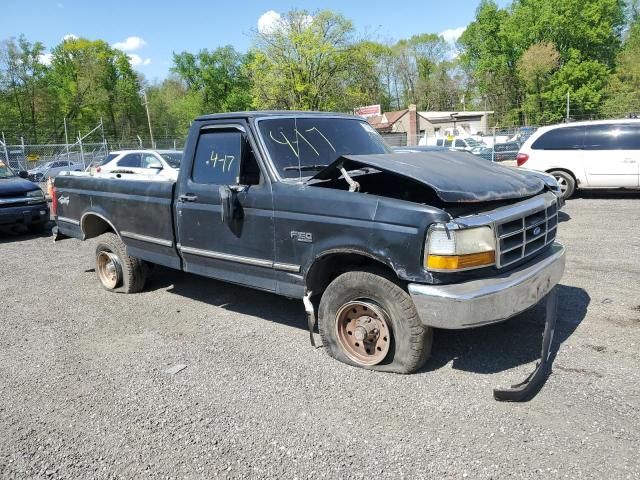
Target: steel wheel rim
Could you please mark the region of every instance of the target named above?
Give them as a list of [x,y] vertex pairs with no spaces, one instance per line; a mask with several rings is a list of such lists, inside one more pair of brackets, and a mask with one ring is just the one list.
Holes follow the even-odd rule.
[[121,280],[122,276],[122,270],[119,259],[113,252],[103,251],[97,255],[97,271],[99,279],[104,286],[109,289],[113,289],[117,287]]
[[388,353],[391,341],[391,329],[387,314],[378,306],[369,300],[364,299],[349,302],[343,305],[336,314],[336,333],[338,341],[343,351],[351,360],[360,365],[365,366],[377,365],[384,360]]

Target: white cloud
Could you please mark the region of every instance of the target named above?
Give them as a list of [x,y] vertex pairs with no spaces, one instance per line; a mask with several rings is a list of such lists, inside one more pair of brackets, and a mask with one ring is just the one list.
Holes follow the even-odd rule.
[[275,32],[280,26],[281,28],[282,19],[281,15],[277,12],[273,10],[269,10],[261,15],[257,23],[259,33],[268,34]]
[[447,41],[447,42],[452,43],[456,42],[466,29],[466,27],[459,27],[457,28],[444,30],[444,31],[439,34]]
[[123,41],[114,43],[113,46],[115,48],[124,51],[133,51],[137,50],[146,45],[146,41],[140,37],[136,36],[130,36]]
[[[283,18],[281,14],[273,10],[269,10],[261,15],[257,23],[258,31],[263,34],[271,34],[279,30],[288,29],[287,20]],[[301,26],[304,28],[309,27],[313,21],[313,17],[310,15],[306,15],[300,19]]]
[[146,66],[151,64],[151,59],[149,58],[143,58],[139,55],[134,53],[129,53],[128,56],[130,60],[132,66],[136,67],[137,66]]
[[45,54],[40,54],[38,58],[41,64],[48,66],[51,64],[52,58],[52,54],[50,53],[43,53]]
[[72,33],[71,33],[63,36],[63,41],[72,40],[77,40],[79,37],[76,35]]

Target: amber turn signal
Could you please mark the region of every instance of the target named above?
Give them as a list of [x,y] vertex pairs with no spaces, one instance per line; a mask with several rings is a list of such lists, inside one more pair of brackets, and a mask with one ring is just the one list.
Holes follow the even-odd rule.
[[491,265],[495,263],[495,252],[493,251],[461,255],[428,255],[427,262],[427,268],[434,270],[458,270]]

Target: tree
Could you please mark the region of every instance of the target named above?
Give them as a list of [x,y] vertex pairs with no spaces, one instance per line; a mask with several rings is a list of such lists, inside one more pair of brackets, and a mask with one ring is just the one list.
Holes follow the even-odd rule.
[[619,117],[631,113],[636,113],[640,111],[640,17],[635,14],[622,49],[617,58],[617,63],[615,71],[610,77],[605,93],[606,98],[602,111],[607,117]]
[[305,10],[292,10],[284,15],[275,27],[268,31],[256,32],[254,40],[255,48],[250,66],[253,83],[253,106],[259,108],[277,108],[311,110],[331,109],[341,103],[340,98],[346,78],[352,69],[353,24],[343,16],[329,11],[319,11],[312,16]]
[[195,54],[184,52],[174,55],[174,65],[171,70],[182,79],[189,90],[200,92],[202,100],[201,111],[210,113],[245,110],[251,105],[250,80],[248,76],[247,66],[251,59],[251,55],[244,55],[237,52],[232,46],[228,45],[211,51],[204,49]]
[[41,42],[30,43],[23,35],[16,40],[12,38],[4,42],[0,50],[0,79],[14,108],[6,108],[6,113],[15,112],[23,135],[27,136],[27,141],[38,142],[38,118],[43,92],[45,86],[43,80],[46,68],[41,61],[41,56],[45,50]]
[[525,110],[534,122],[538,122],[545,109],[543,98],[543,92],[546,88],[553,72],[558,68],[560,59],[560,54],[552,43],[548,42],[540,42],[532,45],[524,52],[518,63],[518,72],[522,82],[525,86],[527,93],[533,95],[528,100]]

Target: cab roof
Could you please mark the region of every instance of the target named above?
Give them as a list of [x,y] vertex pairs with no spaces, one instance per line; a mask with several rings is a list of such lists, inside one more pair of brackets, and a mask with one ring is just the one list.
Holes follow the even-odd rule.
[[270,111],[266,110],[264,111],[248,111],[232,112],[209,114],[200,116],[196,118],[196,121],[216,120],[220,119],[241,118],[260,118],[271,117],[296,116],[340,117],[363,120],[363,118],[354,115],[336,112],[300,111],[276,110]]

